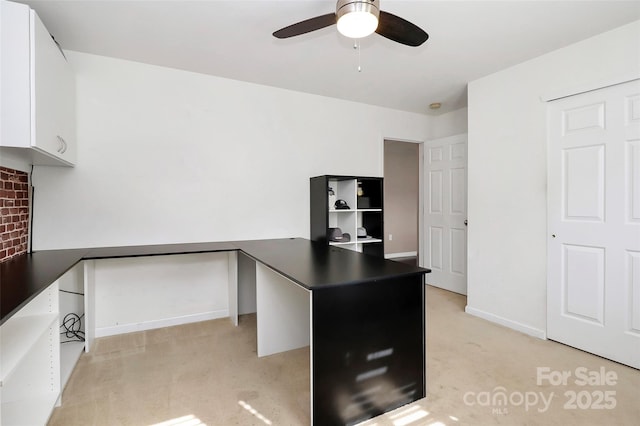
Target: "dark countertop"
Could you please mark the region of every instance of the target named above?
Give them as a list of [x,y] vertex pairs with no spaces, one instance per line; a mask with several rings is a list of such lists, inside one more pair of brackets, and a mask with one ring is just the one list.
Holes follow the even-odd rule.
[[203,243],[189,243],[171,244],[151,245],[133,246],[111,247],[95,248],[87,249],[87,253],[82,257],[85,259],[98,259],[163,255],[215,252],[222,251],[230,251],[239,250],[235,242],[205,242]]
[[3,323],[31,300],[81,260],[213,252],[239,250],[307,289],[316,291],[325,288],[347,285],[405,275],[424,274],[430,270],[359,253],[299,238],[284,239],[151,245],[39,251],[14,257],[0,264],[0,324]]
[[357,252],[303,239],[282,239],[278,240],[266,240],[240,241],[235,244],[243,252],[305,288],[311,290],[315,290],[342,285],[346,285],[398,276],[428,273],[430,270]]
[[52,250],[50,251],[42,251],[16,256],[0,264],[0,325],[31,300],[81,260],[86,250]]

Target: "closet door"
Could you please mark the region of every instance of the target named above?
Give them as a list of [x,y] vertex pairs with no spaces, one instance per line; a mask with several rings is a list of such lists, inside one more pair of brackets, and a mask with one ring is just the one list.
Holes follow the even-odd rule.
[[630,82],[554,101],[549,104],[549,168],[547,333],[549,338],[640,369],[640,79]]

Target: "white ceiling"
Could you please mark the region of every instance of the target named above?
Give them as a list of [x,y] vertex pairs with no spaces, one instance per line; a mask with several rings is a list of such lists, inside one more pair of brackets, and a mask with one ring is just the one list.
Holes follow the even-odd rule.
[[[417,1],[381,0],[381,9],[411,21],[425,30],[431,36],[425,44],[417,48],[400,45],[375,34],[362,40],[360,56],[362,71],[357,71],[359,59],[352,41],[338,34],[335,26],[286,40],[274,39],[271,32],[290,24],[335,10],[335,2],[320,0],[299,1],[141,0],[20,0],[34,8],[63,48],[148,63],[397,109],[429,114],[446,112],[466,106],[466,86],[467,82],[627,23],[640,19],[640,1],[541,1]],[[437,112],[430,111],[428,104],[440,101],[444,106]]]

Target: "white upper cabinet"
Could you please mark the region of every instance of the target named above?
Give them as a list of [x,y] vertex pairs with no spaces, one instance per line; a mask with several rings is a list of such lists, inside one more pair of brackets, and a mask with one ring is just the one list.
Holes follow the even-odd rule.
[[75,77],[63,54],[35,12],[25,5],[6,1],[0,1],[1,37],[1,76],[0,81],[2,122],[0,132],[0,146],[14,151],[18,150],[34,164],[41,165],[74,165],[76,160],[75,109]]
[[32,146],[72,164],[76,162],[75,110],[75,80],[71,67],[35,12],[31,9],[30,13],[31,49],[31,104],[31,124]]
[[30,37],[29,33],[30,21],[30,11],[28,6],[4,1],[0,1],[0,110],[1,114],[0,127],[0,146],[8,146],[27,147],[31,145],[30,119]]

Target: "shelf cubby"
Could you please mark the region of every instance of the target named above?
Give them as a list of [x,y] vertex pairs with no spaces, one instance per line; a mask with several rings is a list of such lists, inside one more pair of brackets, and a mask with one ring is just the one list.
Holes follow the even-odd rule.
[[0,327],[0,369],[1,412],[0,424],[45,424],[60,394],[60,383],[58,363],[60,362],[58,280],[45,289]]
[[[311,178],[310,184],[311,240],[320,241],[326,244],[382,257],[384,256],[383,227],[383,179],[376,177],[367,177],[324,175]],[[329,241],[329,228],[339,227],[343,233],[348,233],[352,239],[348,242],[335,242]],[[357,229],[363,226],[371,238],[365,239],[357,239]],[[350,208],[346,209],[335,209],[334,200],[343,199]],[[334,196],[329,196],[329,187],[333,190]]]

